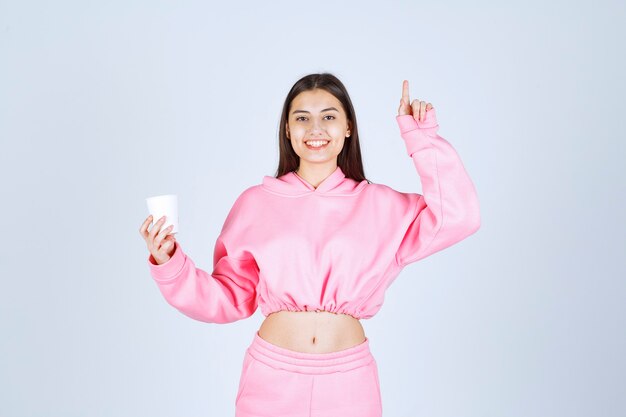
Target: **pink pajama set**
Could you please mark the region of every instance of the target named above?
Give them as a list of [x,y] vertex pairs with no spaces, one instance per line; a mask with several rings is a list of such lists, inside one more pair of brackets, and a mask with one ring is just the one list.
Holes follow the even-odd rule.
[[[245,189],[236,199],[216,240],[211,274],[197,267],[178,242],[171,258],[159,266],[150,255],[148,263],[152,277],[168,303],[190,318],[209,323],[231,323],[251,316],[259,306],[263,316],[279,311],[325,311],[350,315],[358,319],[369,319],[377,313],[383,304],[385,292],[405,266],[459,242],[477,231],[480,226],[479,205],[475,188],[454,148],[439,135],[435,109],[430,109],[421,123],[411,115],[396,116],[401,136],[421,180],[423,194],[396,191],[389,186],[347,178],[339,166],[315,188],[293,171],[278,177],[264,176],[262,183]],[[369,349],[369,339],[355,346],[336,352],[316,354],[292,351],[269,343],[256,332],[245,354],[235,403],[236,417],[371,417],[383,415],[377,365]]]

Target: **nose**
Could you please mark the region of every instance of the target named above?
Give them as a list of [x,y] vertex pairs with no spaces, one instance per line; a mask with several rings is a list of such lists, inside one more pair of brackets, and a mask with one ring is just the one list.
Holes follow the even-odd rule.
[[314,138],[316,135],[322,137],[324,136],[323,130],[320,125],[320,121],[314,120],[313,125],[308,136]]

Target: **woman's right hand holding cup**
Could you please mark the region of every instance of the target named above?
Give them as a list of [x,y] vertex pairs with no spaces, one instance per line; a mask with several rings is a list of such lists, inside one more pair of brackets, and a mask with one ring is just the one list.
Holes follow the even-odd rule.
[[152,215],[150,215],[141,226],[139,232],[146,242],[149,251],[156,262],[160,265],[168,261],[175,251],[175,238],[173,234],[167,234],[172,230],[173,225],[169,226],[162,231],[160,229],[165,221],[165,215],[157,222],[154,225],[150,231],[147,230],[152,221]]

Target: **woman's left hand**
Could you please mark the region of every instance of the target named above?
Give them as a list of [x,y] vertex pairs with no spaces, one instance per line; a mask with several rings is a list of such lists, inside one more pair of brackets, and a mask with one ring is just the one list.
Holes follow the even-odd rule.
[[398,115],[413,115],[415,119],[421,122],[425,119],[426,113],[429,110],[433,108],[432,103],[426,103],[425,101],[415,100],[411,103],[409,97],[409,90],[408,79],[403,81],[402,97],[400,101],[400,105],[398,111]]

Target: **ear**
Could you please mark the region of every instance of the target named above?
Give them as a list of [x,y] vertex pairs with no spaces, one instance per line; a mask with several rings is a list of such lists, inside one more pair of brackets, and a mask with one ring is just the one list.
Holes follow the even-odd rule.
[[289,126],[287,122],[285,125],[285,132],[288,139],[289,137]]

